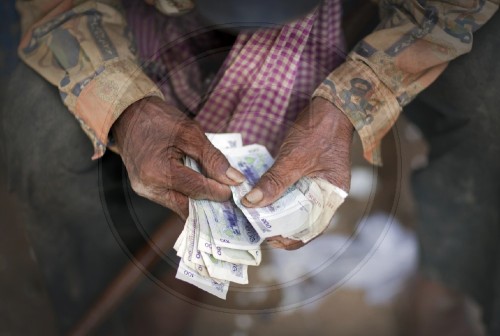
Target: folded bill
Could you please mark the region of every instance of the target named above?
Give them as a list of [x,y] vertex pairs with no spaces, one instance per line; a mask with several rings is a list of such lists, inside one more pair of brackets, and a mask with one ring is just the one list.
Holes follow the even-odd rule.
[[204,200],[197,203],[204,209],[207,221],[209,225],[214,242],[217,246],[238,249],[254,249],[258,248],[263,240],[256,231],[239,208],[235,207],[231,201],[223,202],[216,202]]
[[242,137],[240,133],[221,133],[217,134],[213,133],[206,133],[207,137],[214,147],[220,150],[224,150],[230,148],[235,148],[243,146]]
[[187,282],[222,299],[226,299],[227,294],[229,286],[229,281],[221,280],[216,279],[201,275],[195,270],[186,265],[182,259],[179,261],[179,266],[176,274],[176,278]]
[[213,255],[208,253],[202,252],[202,256],[209,274],[213,278],[236,282],[240,284],[248,284],[248,266],[246,265],[228,262],[217,259]]
[[257,183],[260,178],[272,165],[274,161],[265,147],[260,145],[255,144],[238,148],[228,149],[223,151],[231,165],[241,171],[245,176],[247,180],[238,186],[231,187],[235,204],[245,215],[258,233],[260,237],[266,238],[279,235],[290,236],[305,229],[312,209],[312,203],[295,186],[291,186],[280,198],[272,204],[261,208],[246,208],[241,204],[241,200],[252,188]]
[[293,235],[284,237],[303,241],[305,244],[326,230],[336,211],[344,201],[347,196],[347,192],[320,178],[314,178],[304,177],[296,183],[297,187],[313,205],[308,222],[305,229]]

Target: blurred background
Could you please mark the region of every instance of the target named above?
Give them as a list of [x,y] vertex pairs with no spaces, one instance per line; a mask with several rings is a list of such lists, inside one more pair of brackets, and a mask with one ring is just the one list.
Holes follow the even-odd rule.
[[[410,172],[426,165],[427,148],[419,131],[402,117],[394,129],[386,138],[383,145],[384,168],[374,168],[363,160],[360,142],[355,138],[351,191],[348,199],[335,216],[334,223],[325,234],[302,249],[293,252],[270,249],[265,251],[262,266],[251,268],[250,281],[252,288],[280,285],[279,295],[267,295],[265,290],[256,290],[250,299],[240,294],[238,286],[233,286],[227,300],[245,308],[244,312],[226,311],[188,302],[155,285],[151,279],[144,277],[123,303],[107,317],[94,333],[101,335],[151,334],[148,324],[157,324],[167,334],[173,330],[187,334],[248,336],[265,334],[282,335],[303,335],[307,333],[322,335],[404,335],[411,326],[409,309],[418,261],[418,245],[415,233],[416,221],[409,183]],[[57,324],[38,264],[24,229],[15,200],[8,192],[4,176],[5,167],[0,154],[0,335],[58,335]],[[0,97],[7,83],[7,79],[17,62],[16,49],[19,37],[19,23],[13,0],[0,2]],[[344,8],[344,22],[347,45],[351,46],[377,23],[377,7],[367,1],[348,1]],[[274,311],[259,312],[251,309],[258,306],[263,302],[275,307]],[[344,258],[332,267],[331,263],[339,254]],[[285,284],[300,283],[294,287]],[[303,300],[304,295],[312,300]]]

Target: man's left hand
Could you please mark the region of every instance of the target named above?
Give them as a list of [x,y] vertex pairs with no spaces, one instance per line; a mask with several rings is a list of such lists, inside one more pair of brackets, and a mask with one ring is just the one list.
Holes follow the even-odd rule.
[[[275,201],[292,185],[304,176],[317,177],[322,178],[345,191],[349,191],[350,181],[350,157],[352,138],[354,128],[348,118],[330,102],[322,98],[316,97],[306,109],[301,112],[282,145],[273,166],[265,173],[254,187],[242,200],[243,206],[255,208],[267,206]],[[277,236],[268,238],[268,242],[275,247],[287,249],[295,249],[304,245],[302,242]]]

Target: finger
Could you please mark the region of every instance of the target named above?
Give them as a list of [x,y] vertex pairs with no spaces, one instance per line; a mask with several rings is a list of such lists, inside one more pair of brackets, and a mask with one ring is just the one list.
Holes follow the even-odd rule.
[[174,190],[194,199],[207,199],[220,202],[228,200],[231,196],[231,191],[229,187],[214,180],[206,177],[195,171],[183,165],[180,162],[173,165],[172,169],[169,173],[169,177],[167,182],[168,188]]
[[261,207],[266,206],[274,202],[281,197],[284,192],[304,175],[304,168],[299,164],[296,163],[301,161],[298,160],[287,159],[287,156],[282,156],[277,158],[277,159],[273,165],[261,178],[250,192],[242,198],[242,204],[246,207]]
[[199,141],[199,146],[194,146],[197,142],[191,142],[191,146],[187,146],[186,153],[198,162],[209,177],[221,183],[228,185],[239,185],[245,180],[245,176],[240,172],[231,166],[225,156],[216,148],[212,144],[202,132],[199,136],[204,138]]
[[199,161],[207,175],[208,176],[222,183],[233,185],[238,185],[245,181],[245,176],[241,172],[230,166],[229,162],[224,155],[207,140],[205,147],[203,150]]
[[279,236],[277,236],[268,238],[267,237],[267,241],[272,247],[277,248],[288,250],[295,250],[304,246],[306,244],[301,241],[302,240],[297,240],[286,238]]
[[131,186],[134,191],[135,192],[142,197],[144,197],[156,203],[166,207],[172,210],[180,216],[184,221],[187,217],[188,213],[188,206],[189,202],[188,198],[184,195],[180,193],[173,190],[167,190],[162,188],[158,188],[148,187],[142,183],[136,180],[131,180]]
[[158,197],[161,204],[170,209],[180,216],[185,222],[189,214],[189,199],[184,195],[180,193],[173,190],[166,190],[162,195]]

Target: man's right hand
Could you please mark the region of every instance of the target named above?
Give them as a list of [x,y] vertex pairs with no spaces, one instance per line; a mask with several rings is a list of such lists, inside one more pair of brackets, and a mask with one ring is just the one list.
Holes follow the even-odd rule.
[[[199,199],[208,199],[216,201],[227,201],[231,196],[230,185],[237,185],[244,181],[245,177],[238,171],[232,167],[222,153],[211,144],[201,127],[179,110],[156,97],[148,97],[137,102],[128,107],[115,123],[113,129],[115,140],[127,170],[133,190],[140,195],[173,210],[185,220],[188,215],[188,198]],[[183,159],[186,155],[196,160],[207,175],[206,177],[183,165]]]

